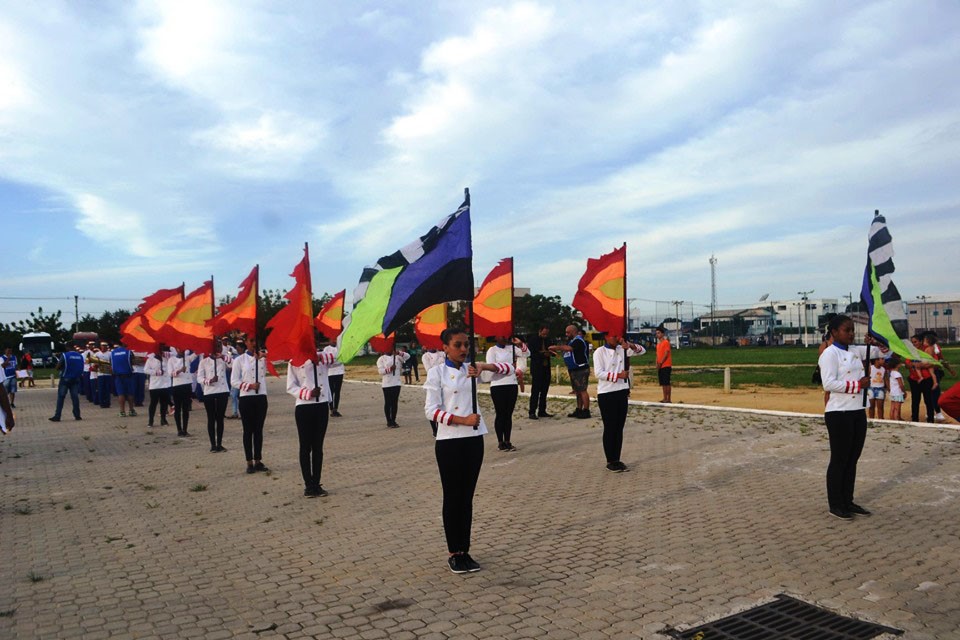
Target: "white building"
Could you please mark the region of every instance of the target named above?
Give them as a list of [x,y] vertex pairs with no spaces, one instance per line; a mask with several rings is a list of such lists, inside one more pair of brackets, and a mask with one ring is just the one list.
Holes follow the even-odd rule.
[[935,331],[941,340],[955,342],[960,334],[960,295],[928,296],[923,296],[907,303],[907,316],[910,336],[923,331]]

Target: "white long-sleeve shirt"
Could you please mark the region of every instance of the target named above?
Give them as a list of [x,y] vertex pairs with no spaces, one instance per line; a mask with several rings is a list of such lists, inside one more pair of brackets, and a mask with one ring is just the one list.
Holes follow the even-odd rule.
[[465,417],[473,413],[472,402],[472,387],[465,363],[458,369],[448,365],[446,361],[443,365],[434,367],[428,370],[424,387],[426,392],[425,405],[425,415],[428,421],[435,421],[438,425],[436,440],[440,440],[471,437],[487,434],[487,428],[481,414],[480,422],[476,430],[469,426],[451,425],[449,420],[453,416]]
[[[197,372],[197,380],[202,386],[204,396],[229,393],[229,388],[227,384],[227,370],[233,358],[229,356],[217,359],[207,356],[200,361]],[[210,382],[215,376],[217,379],[215,383]]]
[[[319,357],[319,365],[307,360],[302,366],[296,367],[288,363],[286,392],[296,398],[295,406],[314,403],[326,403],[331,401],[328,378],[329,374],[329,365],[335,361],[333,354],[321,353]],[[311,398],[311,391],[318,386],[321,391],[319,399]],[[314,369],[316,369],[316,381],[315,383]]]
[[[624,349],[619,344],[614,348],[610,348],[604,345],[593,352],[594,373],[598,381],[597,390],[598,394],[606,393],[628,389],[629,385],[628,381],[617,377],[620,372],[624,371]],[[647,352],[642,346],[637,345],[640,350],[636,351],[632,348],[627,349],[626,356],[642,355]]]
[[148,389],[153,390],[168,389],[171,385],[171,380],[168,371],[166,363],[164,362],[154,354],[149,354],[144,365],[144,371],[149,377]]
[[[863,361],[866,356],[866,346],[851,346],[846,349],[834,344],[825,349],[818,361],[820,368],[823,390],[831,392],[824,412],[863,410],[863,389],[859,382],[865,375]],[[877,347],[871,347],[871,355],[877,355],[881,353]]]
[[194,381],[193,375],[190,371],[190,365],[198,356],[192,353],[184,356],[172,355],[167,362],[166,367],[168,373],[173,374],[171,386],[192,385]]
[[401,385],[401,368],[403,363],[407,361],[410,357],[409,353],[403,352],[399,352],[394,355],[384,355],[379,358],[377,362],[378,371],[382,378],[382,387],[387,388]]
[[[266,359],[262,357],[258,359],[247,352],[236,357],[233,361],[233,366],[231,376],[231,386],[238,389],[241,397],[260,395],[267,395],[266,366]],[[259,390],[253,390],[250,386],[259,381]]]
[[328,375],[345,375],[345,365],[337,359],[338,353],[338,349],[334,346],[328,344],[320,353],[332,355],[334,359],[332,364],[328,365]]
[[422,354],[421,359],[425,371],[429,371],[433,367],[443,364],[445,360],[445,356],[443,352],[439,351],[432,352],[428,351]]
[[[509,344],[503,347],[496,345],[489,348],[486,353],[486,362],[490,364],[494,364],[498,366],[498,370],[492,373],[490,384],[491,387],[497,386],[514,385],[518,384],[514,362],[514,349],[518,358],[525,358],[529,356],[529,351],[526,345],[514,346]],[[509,365],[506,367],[501,367],[501,365]]]

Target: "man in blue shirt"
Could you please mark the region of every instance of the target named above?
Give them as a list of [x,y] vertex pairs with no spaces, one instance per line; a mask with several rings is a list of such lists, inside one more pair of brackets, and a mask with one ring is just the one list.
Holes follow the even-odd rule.
[[13,351],[11,347],[7,347],[2,358],[2,366],[6,378],[3,384],[6,390],[8,397],[10,406],[15,409],[15,397],[17,389],[17,380],[16,376],[17,362],[17,358],[13,355]]
[[580,336],[576,327],[569,324],[564,331],[569,342],[565,345],[550,345],[549,350],[554,353],[560,352],[567,367],[572,389],[576,395],[577,407],[568,417],[583,419],[590,418],[588,387],[590,370],[589,361],[589,348],[585,340]]
[[48,419],[53,422],[60,422],[66,394],[70,393],[73,412],[75,420],[81,420],[79,397],[79,393],[84,367],[84,357],[77,350],[70,350],[63,353],[59,358],[55,369],[62,372],[59,382],[55,415]]
[[120,418],[128,415],[126,408],[129,404],[129,416],[137,416],[134,406],[135,386],[136,382],[133,367],[133,357],[131,351],[121,344],[114,346],[110,353],[110,359],[114,388],[120,404]]

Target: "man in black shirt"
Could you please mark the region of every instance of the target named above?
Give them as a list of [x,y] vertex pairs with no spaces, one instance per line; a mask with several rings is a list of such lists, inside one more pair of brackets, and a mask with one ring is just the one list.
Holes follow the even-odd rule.
[[542,417],[552,417],[546,410],[546,404],[550,381],[551,358],[553,354],[550,350],[549,328],[545,325],[540,327],[536,336],[532,337],[528,343],[530,351],[530,370],[532,381],[529,405],[529,419],[535,419]]

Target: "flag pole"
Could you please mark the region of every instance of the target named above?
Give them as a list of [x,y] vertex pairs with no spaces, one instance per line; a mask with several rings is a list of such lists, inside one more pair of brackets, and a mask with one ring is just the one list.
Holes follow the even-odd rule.
[[514,321],[514,296],[515,292],[514,271],[514,266],[513,257],[510,257],[510,277],[511,281],[510,300],[510,340],[512,355],[512,364],[515,370],[514,374],[518,381],[518,385],[522,385],[519,377],[516,371],[517,360],[515,344],[513,342],[515,330]]
[[[627,293],[628,292],[627,285],[627,243],[623,242],[624,258],[623,296],[624,300],[624,323],[622,339],[626,343],[626,337],[629,327],[629,307]],[[630,369],[629,358],[627,355],[627,348],[624,346],[624,370],[627,374],[626,382],[630,387]]]
[[[255,353],[253,354],[255,367],[255,384],[259,384],[259,351],[258,328],[259,296],[259,264],[256,265],[257,273],[255,286],[254,331]],[[259,394],[259,388],[257,392]]]
[[[313,368],[314,388],[318,388],[318,376],[317,369],[319,362],[316,352],[315,328],[312,321],[313,315],[312,277],[310,271],[309,250],[307,241],[304,245],[306,264],[306,272],[310,305],[311,329],[314,333],[314,346],[312,352],[313,360],[312,358]],[[320,404],[319,394],[315,399],[315,403]],[[293,366],[291,362],[288,366]]]
[[[213,361],[214,367],[214,377],[218,376],[217,375],[216,359],[213,355],[217,348],[217,341],[213,330],[211,330],[212,350],[210,356]],[[215,299],[214,276],[211,274],[211,318],[215,317]]]
[[[471,366],[475,366],[476,356],[476,349],[474,339],[474,314],[473,301],[474,295],[471,291],[471,296],[468,302],[469,324],[469,356]],[[477,403],[477,386],[476,377],[471,377],[471,385],[472,413],[476,414],[478,412]],[[470,198],[469,188],[464,188],[464,202],[469,208],[471,203]],[[479,426],[474,426],[473,429],[477,430]]]

